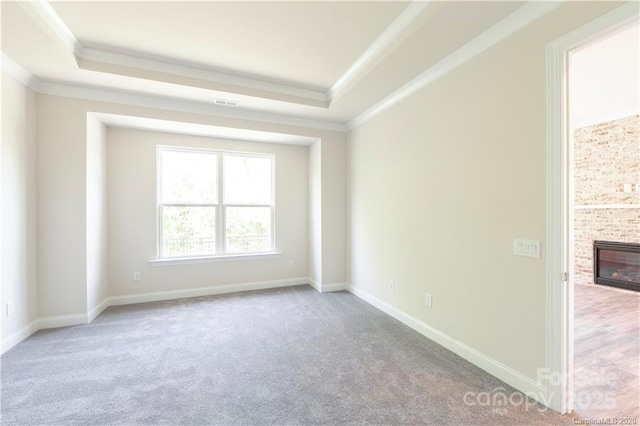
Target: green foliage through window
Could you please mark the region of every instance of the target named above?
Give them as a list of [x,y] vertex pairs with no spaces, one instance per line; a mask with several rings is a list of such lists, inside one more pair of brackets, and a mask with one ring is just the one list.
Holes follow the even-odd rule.
[[[164,258],[209,256],[214,255],[268,252],[273,250],[273,157],[267,155],[239,154],[197,149],[159,147],[159,181],[158,201],[161,245],[160,256]],[[223,192],[223,197],[219,197],[219,189]]]

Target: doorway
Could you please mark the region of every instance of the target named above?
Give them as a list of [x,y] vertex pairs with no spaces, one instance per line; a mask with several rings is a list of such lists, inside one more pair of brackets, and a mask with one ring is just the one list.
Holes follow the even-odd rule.
[[[581,385],[574,376],[574,295],[576,274],[574,270],[576,251],[573,245],[575,213],[574,209],[573,150],[573,135],[570,128],[571,120],[569,83],[569,70],[570,56],[580,49],[596,43],[603,37],[622,31],[637,23],[640,7],[636,2],[628,2],[619,7],[553,42],[547,46],[547,98],[548,102],[547,175],[547,320],[548,352],[545,384],[548,405],[555,410],[564,413],[570,412],[575,408],[574,385]],[[592,383],[607,385],[607,373],[600,371],[601,380],[586,378]],[[591,400],[598,397],[604,404],[606,395],[600,398],[601,389],[591,388]],[[603,299],[595,297],[596,306],[603,306]],[[634,182],[625,182],[621,187],[623,192],[628,189],[626,185]],[[613,380],[609,374],[609,383]],[[618,412],[614,417],[622,416]]]
[[568,52],[569,234],[570,285],[573,290],[573,366],[570,376],[573,380],[573,411],[583,418],[639,418],[640,381],[640,291],[633,291],[635,282],[640,282],[640,243],[640,106],[638,77],[640,73],[639,60],[639,28],[637,20],[616,28]]

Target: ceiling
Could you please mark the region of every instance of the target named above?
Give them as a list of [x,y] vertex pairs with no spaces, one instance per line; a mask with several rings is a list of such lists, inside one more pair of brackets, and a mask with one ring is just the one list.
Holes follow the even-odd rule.
[[143,1],[139,2],[97,1],[50,2],[39,0],[31,2],[2,1],[2,52],[43,84],[106,90],[115,94],[146,96],[249,112],[284,116],[330,123],[347,123],[450,56],[485,31],[523,6],[524,2],[480,1],[415,2],[263,1]]

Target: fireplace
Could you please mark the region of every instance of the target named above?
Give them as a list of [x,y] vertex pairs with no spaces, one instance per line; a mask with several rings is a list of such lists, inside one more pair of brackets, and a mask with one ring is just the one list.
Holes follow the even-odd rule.
[[594,241],[594,282],[598,284],[631,290],[640,291],[640,244],[603,241]]

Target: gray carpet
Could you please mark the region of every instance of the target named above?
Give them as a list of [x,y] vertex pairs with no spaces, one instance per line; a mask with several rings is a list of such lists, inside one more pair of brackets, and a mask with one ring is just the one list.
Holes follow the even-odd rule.
[[510,393],[513,389],[347,292],[320,294],[308,286],[115,307],[111,307],[89,325],[39,331],[1,357],[1,411],[3,424],[173,424],[259,425],[364,424],[573,424],[570,418],[550,411],[540,413],[536,407],[508,406],[496,413],[494,406],[464,405],[464,393],[490,392],[502,386]]

